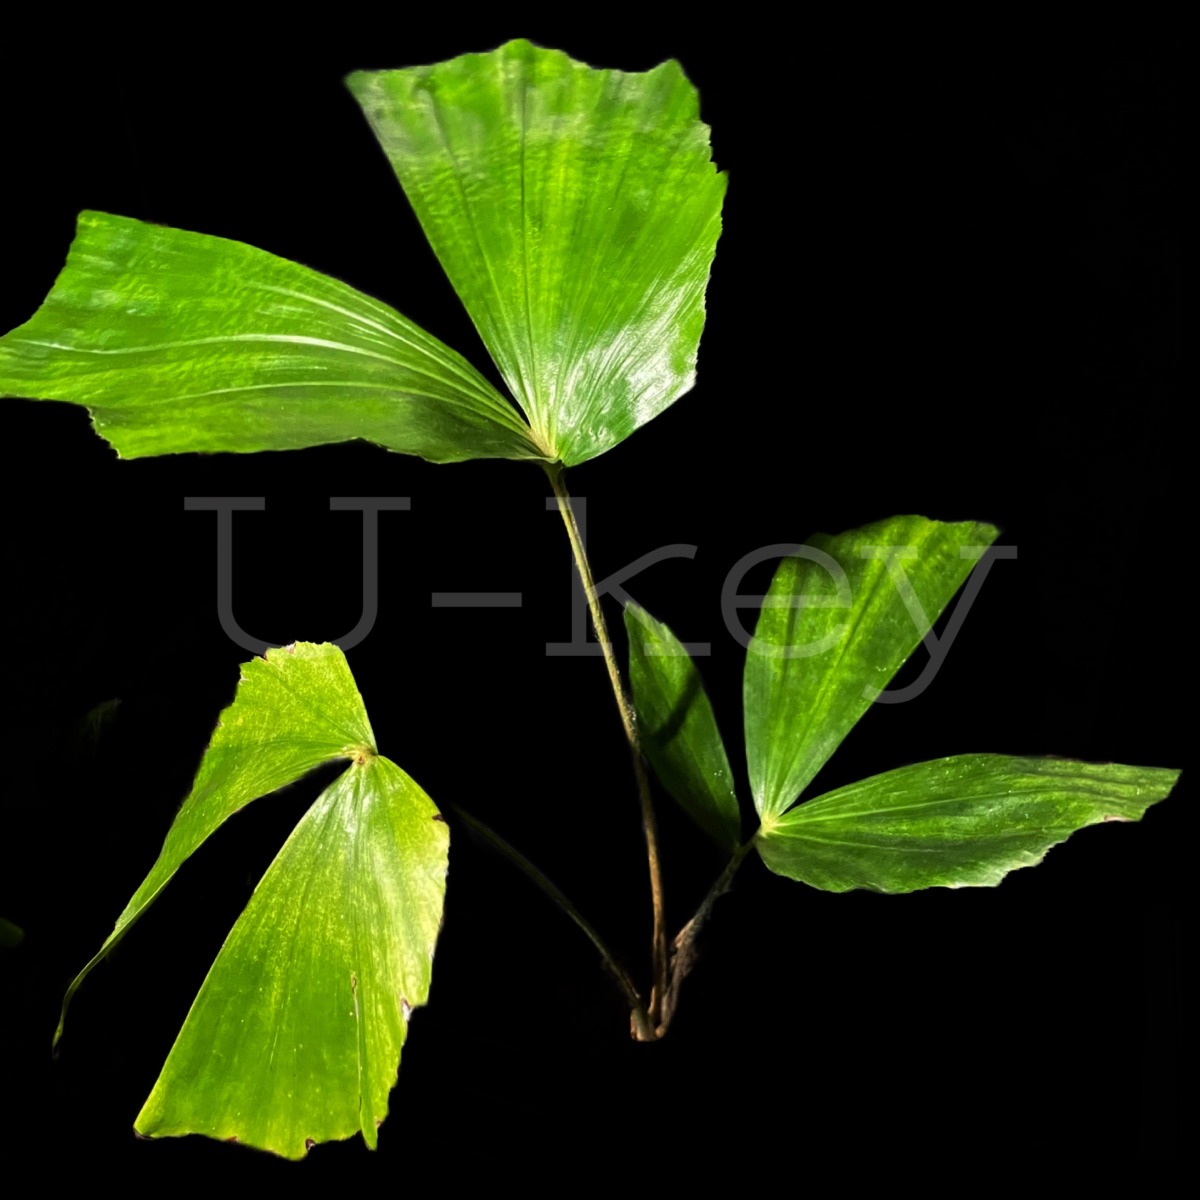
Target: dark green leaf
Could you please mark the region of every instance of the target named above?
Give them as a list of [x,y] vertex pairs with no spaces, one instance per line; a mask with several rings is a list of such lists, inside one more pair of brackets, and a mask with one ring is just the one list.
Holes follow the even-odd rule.
[[997,532],[992,526],[971,522],[947,524],[907,515],[834,536],[817,535],[798,556],[785,558],[775,574],[747,654],[744,689],[747,758],[755,804],[763,817],[781,813],[792,804],[928,632]]
[[963,755],[907,766],[822,795],[765,822],[756,844],[766,865],[775,872],[831,892],[862,888],[886,892],[906,892],[929,887],[995,886],[1011,870],[1040,863],[1048,849],[1088,824],[1138,820],[1149,806],[1168,795],[1180,772],[1167,769],[995,755]]
[[67,263],[47,300],[29,322],[0,339],[0,395],[72,401],[89,407],[95,427],[125,458],[191,451],[285,450],[360,438],[439,462],[484,457],[535,458],[539,455],[519,414],[465,360],[390,308],[331,278],[245,244],[96,212],[84,212]]
[[630,645],[630,677],[641,745],[663,784],[700,827],[725,849],[736,849],[740,842],[741,822],[732,773],[709,700],[693,660],[672,632],[635,603],[625,607],[625,622]]
[[24,938],[24,931],[16,924],[4,918],[0,918],[0,949],[11,949],[20,945]]
[[718,235],[725,181],[712,164],[707,127],[698,120],[698,95],[674,60],[641,75],[593,69],[519,39],[486,54],[471,54],[429,67],[353,74],[346,82],[363,106],[441,262],[549,457],[578,464],[614,446],[692,387],[704,315],[704,295]]

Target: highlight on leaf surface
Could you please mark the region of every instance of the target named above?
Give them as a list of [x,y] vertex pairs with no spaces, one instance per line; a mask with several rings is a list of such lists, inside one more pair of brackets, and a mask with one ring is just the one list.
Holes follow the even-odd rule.
[[426,1001],[445,890],[449,830],[429,798],[400,768],[377,752],[367,716],[342,652],[334,646],[299,643],[246,663],[234,703],[223,712],[190,794],[175,819],[158,860],[99,951],[70,986],[63,1009],[88,972],[128,930],[194,849],[243,805],[299,779],[321,763],[344,759],[349,767],[311,806],[268,869],[221,948],[135,1127],[149,1137],[197,1132],[299,1158],[314,1144],[359,1132],[373,1148],[395,1078],[411,1011]]
[[33,319],[0,339],[0,395],[71,401],[88,406],[95,428],[125,458],[184,452],[286,450],[357,439],[440,462],[483,457],[538,458],[527,427],[513,407],[463,358],[393,310],[332,278],[239,242],[98,212],[83,212],[64,270]]
[[800,804],[765,825],[755,842],[762,858],[771,871],[833,892],[862,888],[884,892],[906,892],[929,887],[995,886],[1011,870],[1040,863],[1048,850],[1084,826],[1102,822],[1139,820],[1149,806],[1167,797],[1181,773],[1170,769],[981,754],[938,759],[883,773]]
[[617,444],[693,386],[697,349],[704,322],[704,296],[718,236],[725,181],[712,162],[708,128],[699,119],[698,94],[674,60],[643,73],[593,69],[559,52],[516,39],[489,53],[466,55],[427,67],[351,74],[346,83],[363,108],[446,272],[546,453],[569,466],[588,460]]
[[236,241],[173,229],[99,212],[83,212],[64,271],[32,320],[0,339],[0,396],[70,401],[89,407],[96,430],[125,457],[187,452],[284,450],[357,439],[438,462],[495,457],[580,463],[614,446],[692,387],[725,182],[713,164],[695,90],[674,60],[642,74],[588,68],[563,54],[515,40],[487,54],[466,55],[435,66],[354,74],[347,80],[383,144],[432,244],[528,421],[461,356],[387,306],[330,277]]
[[819,534],[780,563],[766,596],[747,655],[744,679],[744,710],[746,751],[754,803],[765,820],[781,813],[793,803],[925,637],[998,532],[993,526],[974,522],[947,523],[902,515],[834,536]]

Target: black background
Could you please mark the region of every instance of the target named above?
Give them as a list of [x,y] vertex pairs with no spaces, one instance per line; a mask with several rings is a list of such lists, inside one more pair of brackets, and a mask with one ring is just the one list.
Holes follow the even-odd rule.
[[[677,56],[700,91],[717,161],[731,176],[695,390],[625,443],[571,474],[600,577],[667,543],[693,543],[696,555],[652,567],[628,589],[686,640],[713,643],[702,668],[745,795],[739,728],[742,650],[723,627],[718,597],[729,568],[754,549],[903,512],[995,522],[1020,557],[996,565],[934,685],[915,701],[869,712],[821,777],[830,786],[909,761],[979,749],[1182,766],[1184,443],[1177,377],[1179,305],[1173,173],[1178,67],[1169,39],[908,32],[872,42],[722,28],[682,37],[538,22],[411,34],[398,17],[361,31],[217,34],[199,25],[143,51],[110,27],[0,44],[2,330],[28,319],[59,269],[84,206],[242,240],[330,273],[388,302],[484,367],[488,361],[341,78],[352,69],[432,62],[521,34],[599,65],[638,70]],[[215,614],[215,518],[183,510],[185,496],[266,496],[267,510],[235,518],[235,610],[243,627],[271,642],[338,638],[359,615],[359,517],[328,510],[329,496],[409,496],[412,511],[381,516],[381,617],[349,657],[381,745],[440,802],[461,803],[524,850],[567,890],[644,980],[648,905],[634,791],[601,661],[545,654],[571,634],[571,565],[540,471],[504,461],[438,467],[360,444],[289,453],[118,461],[74,406],[3,402],[4,685],[0,911],[26,928],[25,944],[0,958],[0,1044],[9,1155],[56,1155],[150,1178],[203,1167],[231,1179],[290,1170],[264,1155],[203,1141],[138,1143],[130,1127],[225,932],[320,781],[253,806],[213,837],[77,998],[57,1063],[48,1054],[63,986],[97,947],[153,858],[246,654],[222,635]],[[573,926],[503,862],[455,826],[446,914],[430,1005],[417,1014],[377,1156],[355,1142],[315,1150],[301,1172],[401,1180],[411,1156],[441,1177],[559,1171],[564,1186],[595,1162],[635,1173],[642,1154],[800,1175],[802,1164],[927,1163],[931,1155],[1167,1154],[1180,1143],[1182,793],[1134,825],[1090,828],[996,889],[832,897],[774,877],[752,860],[715,916],[671,1035],[657,1047],[630,1043],[622,1000]],[[722,862],[666,801],[661,810],[671,927],[682,925]],[[431,591],[521,591],[520,610],[433,610]],[[110,697],[121,704],[93,750],[76,736],[78,719]],[[745,591],[767,583],[769,563],[748,574]]]

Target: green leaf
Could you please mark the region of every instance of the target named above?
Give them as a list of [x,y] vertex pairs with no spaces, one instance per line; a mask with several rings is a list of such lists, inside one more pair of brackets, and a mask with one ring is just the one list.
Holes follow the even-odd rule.
[[1134,821],[1171,791],[1180,772],[1167,769],[995,755],[963,755],[907,766],[822,795],[764,823],[756,845],[771,871],[835,893],[857,888],[896,893],[931,887],[995,886],[1011,870],[1040,863],[1049,849],[1082,827],[1104,821]]
[[393,450],[440,462],[482,457],[539,458],[521,416],[464,359],[391,309],[330,277],[241,243],[97,212],[83,212],[65,268],[42,306],[29,322],[0,339],[0,395],[70,401],[88,406],[96,429],[126,458],[182,452],[283,450],[362,438]]
[[486,54],[471,54],[428,67],[352,74],[346,81],[371,122],[443,266],[548,456],[570,465],[589,460],[620,442],[691,388],[704,316],[704,294],[718,236],[725,181],[712,164],[707,125],[700,123],[697,93],[674,60],[641,74],[595,69],[518,39]]
[[189,794],[173,823],[158,859],[99,952],[69,987],[63,1010],[83,979],[127,931],[194,850],[231,815],[252,800],[296,781],[321,763],[347,759],[351,767],[318,798],[267,871],[217,959],[137,1123],[139,1132],[159,1136],[196,1132],[238,1140],[292,1157],[303,1156],[309,1143],[345,1136],[359,1129],[372,1147],[396,1073],[409,1011],[425,1001],[444,893],[448,831],[429,799],[398,767],[377,753],[367,715],[343,654],[336,646],[299,643],[246,663],[233,704],[224,710]]
[[998,531],[993,526],[971,522],[951,524],[906,515],[833,536],[817,535],[797,555],[785,558],[775,574],[748,650],[744,681],[745,734],[749,772],[756,808],[765,817],[784,812],[796,799],[931,628]]
[[426,1001],[444,897],[448,830],[430,800],[405,773],[386,758],[369,756],[351,766],[311,807],[266,873],[215,961],[135,1127],[144,1136],[171,1136],[196,1132],[265,1149],[290,1158],[302,1158],[313,1144],[358,1133],[374,1149],[396,1075],[411,1010]]
[[641,744],[663,785],[703,830],[725,849],[736,849],[740,842],[741,820],[730,767],[710,702],[692,658],[670,629],[634,603],[625,606],[625,621],[630,647],[630,678]]
[[335,645],[298,643],[291,647],[268,650],[267,655],[244,664],[233,704],[221,713],[216,730],[200,764],[190,793],[174,819],[158,859],[117,920],[114,930],[68,988],[55,1041],[61,1037],[67,1006],[82,981],[128,931],[188,857],[231,815],[260,797],[295,782],[321,764],[341,758],[352,759],[366,749],[374,754],[374,739],[364,707],[342,652]]

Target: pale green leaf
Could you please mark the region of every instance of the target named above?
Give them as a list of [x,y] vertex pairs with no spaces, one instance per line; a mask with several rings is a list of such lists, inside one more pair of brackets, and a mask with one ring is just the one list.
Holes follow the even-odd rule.
[[428,67],[353,74],[347,81],[375,130],[443,266],[548,456],[572,466],[610,449],[691,388],[704,317],[704,294],[718,236],[725,180],[712,165],[708,129],[700,120],[697,93],[674,60],[641,74],[595,69],[518,39],[486,54],[470,54]]
[[83,212],[66,266],[43,305],[28,323],[0,338],[0,396],[72,401],[89,407],[95,428],[126,458],[182,452],[283,450],[358,439],[439,462],[485,457],[536,458],[540,455],[518,413],[460,356],[386,306],[327,276],[242,243],[96,212]]
[[997,755],[965,755],[926,762],[887,772],[809,800],[764,823],[756,844],[766,865],[777,873],[835,893],[861,887],[882,892],[906,892],[929,887],[995,886],[1011,870],[1040,863],[1048,850],[1084,826],[1107,821],[1133,821],[1170,792],[1180,773],[1169,769]]
[[324,792],[304,816],[260,882],[211,969],[134,1128],[152,1137],[199,1133],[301,1158],[313,1144],[361,1133],[368,1146],[376,1146],[377,1128],[386,1115],[411,1011],[427,999],[445,889],[448,829],[430,800],[408,776],[385,757],[363,756]]
[[449,830],[426,794],[395,764],[378,755],[365,710],[342,652],[335,645],[297,643],[246,663],[233,704],[225,710],[157,862],[119,919],[115,931],[68,990],[67,1001],[86,975],[151,903],[181,864],[227,817],[258,797],[295,781],[321,763],[348,759],[348,768],[311,806],[268,869],[218,955],[135,1127],[147,1137],[198,1133],[242,1142],[295,1159],[315,1143],[359,1132],[372,1148],[386,1111],[412,1009],[426,1001],[445,888]]
[[641,745],[663,785],[705,832],[724,848],[732,850],[740,844],[741,822],[730,766],[710,702],[692,658],[670,629],[632,602],[625,607],[625,621],[630,647],[630,677]]
[[972,522],[949,524],[906,515],[833,536],[817,535],[796,555],[785,558],[775,574],[748,649],[744,681],[744,713],[748,767],[755,805],[762,816],[779,814],[791,805],[919,644],[998,532],[993,526]]
[[244,664],[234,703],[224,710],[200,765],[191,791],[175,818],[158,859],[117,920],[115,928],[92,959],[69,986],[55,1040],[61,1036],[68,1004],[84,978],[123,936],[174,875],[177,869],[227,818],[247,804],[297,780],[321,764],[375,750],[373,734],[343,653],[335,645],[298,643],[291,647],[268,650],[267,655]]

